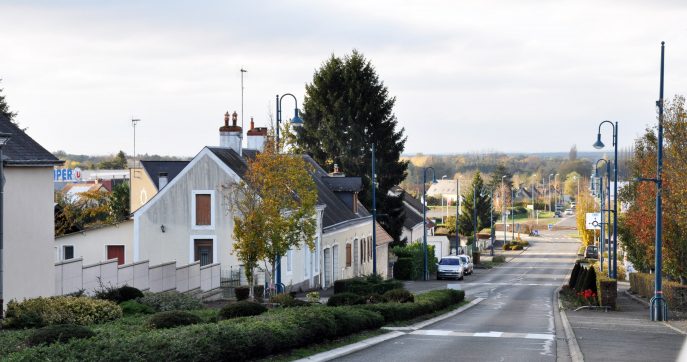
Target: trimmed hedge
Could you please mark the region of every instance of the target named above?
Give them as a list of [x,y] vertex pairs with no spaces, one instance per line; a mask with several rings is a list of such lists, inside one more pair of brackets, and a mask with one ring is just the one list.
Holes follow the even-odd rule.
[[[670,310],[687,311],[687,286],[673,281],[663,280],[662,285],[663,296],[667,303]],[[655,274],[639,273],[630,273],[630,288],[633,293],[639,294],[644,297],[649,298],[654,296]]]
[[492,258],[492,262],[495,263],[505,263],[506,261],[506,260],[505,256],[501,255],[497,255]]
[[407,303],[414,303],[414,295],[407,290],[398,288],[400,289],[394,289],[387,292],[382,295],[383,299],[388,302]]
[[330,297],[327,302],[327,306],[345,306],[356,305],[365,303],[365,299],[357,294],[351,293],[338,293],[340,294],[335,294]]
[[170,291],[166,292],[154,293],[147,294],[143,297],[136,300],[141,303],[149,306],[158,311],[183,310],[191,310],[204,308],[204,305],[199,300],[192,296],[174,291]]
[[252,316],[261,314],[267,311],[266,307],[260,304],[252,302],[244,301],[235,303],[229,304],[225,306],[219,311],[218,315],[219,319],[228,319],[247,316]]
[[278,309],[258,316],[222,321],[216,323],[200,324],[168,330],[154,330],[121,338],[113,339],[106,335],[99,335],[88,340],[73,340],[64,345],[53,345],[27,349],[10,355],[11,360],[84,360],[89,361],[105,359],[109,361],[189,361],[252,360],[308,345],[349,335],[360,331],[379,328],[385,321],[380,314],[354,307],[335,307],[314,306],[309,308]]
[[394,289],[403,288],[403,283],[397,280],[383,280],[379,277],[371,276],[366,277],[361,277],[348,279],[338,280],[334,282],[334,294],[343,293],[352,293],[363,296],[375,293],[379,294],[383,294],[388,291]]
[[250,287],[244,286],[239,286],[234,289],[237,301],[243,301],[248,299],[250,295]]
[[145,314],[152,314],[156,311],[151,307],[133,300],[129,300],[124,302],[120,304],[124,315]]
[[604,306],[608,306],[615,310],[617,306],[617,280],[609,278],[599,273],[596,278],[597,290],[597,296],[599,305]]
[[100,289],[95,291],[95,298],[99,299],[108,300],[112,301],[119,304],[123,302],[140,298],[144,296],[143,292],[136,288],[125,285],[121,287],[104,287]]
[[8,328],[32,328],[60,324],[68,324],[85,325],[105,322],[117,319],[122,317],[122,310],[115,302],[85,297],[57,296],[45,298],[41,297],[17,302],[13,300],[8,303],[3,325]]
[[371,304],[363,305],[357,307],[367,310],[376,312],[382,315],[386,323],[408,320],[424,315],[429,314],[459,303],[463,301],[465,297],[464,291],[458,290],[444,289],[446,290],[435,290],[415,296],[415,303],[393,303]]
[[50,344],[58,342],[63,343],[72,339],[80,339],[93,337],[95,333],[86,327],[72,324],[62,324],[58,325],[53,325],[34,330],[32,334],[27,339],[27,344],[30,346],[36,346],[40,344]]
[[[424,249],[422,243],[412,243],[405,246],[397,246],[392,249],[393,253],[398,257],[398,259],[394,266],[394,276],[396,279],[407,280],[413,280],[422,278],[424,269]],[[433,245],[427,245],[427,256],[428,270],[430,275],[436,273],[438,260],[436,259]],[[406,260],[402,261],[400,260],[406,258],[410,258],[410,266]],[[400,261],[402,262],[400,266],[395,265]]]
[[393,274],[395,279],[402,280],[414,280],[413,267],[413,259],[409,257],[399,257],[393,266]]
[[161,312],[160,312],[150,317],[148,321],[149,326],[156,329],[163,329],[196,324],[201,322],[201,318],[186,311],[178,310]]

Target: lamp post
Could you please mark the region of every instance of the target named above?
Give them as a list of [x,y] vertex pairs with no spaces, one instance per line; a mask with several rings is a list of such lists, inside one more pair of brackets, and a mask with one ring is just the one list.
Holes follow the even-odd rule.
[[512,241],[515,240],[514,233],[515,235],[515,231],[514,212],[514,189],[511,188],[511,210],[512,230]]
[[532,217],[534,218],[536,207],[535,208],[534,195],[534,184],[536,181],[536,174],[533,174],[533,180],[531,184],[531,192],[532,210]]
[[659,115],[658,128],[657,163],[656,179],[640,178],[637,181],[650,181],[656,184],[655,247],[655,293],[651,300],[650,307],[650,317],[652,321],[664,321],[668,319],[668,305],[663,297],[662,286],[662,180],[663,158],[663,115],[664,99],[663,95],[664,89],[664,56],[665,42],[661,42],[661,49],[660,86],[659,95],[659,99],[656,103]]
[[494,240],[495,234],[493,222],[493,189],[492,189],[490,197],[490,231],[491,247],[490,256],[494,257]]
[[4,290],[3,280],[4,274],[4,249],[4,214],[3,210],[4,206],[4,187],[5,183],[4,170],[4,163],[2,149],[9,141],[12,135],[9,133],[0,133],[0,320],[3,316]]
[[554,176],[554,212],[555,210],[555,206],[557,206],[559,200],[558,199],[558,193],[559,195],[557,188],[558,183],[557,178],[559,175],[557,172]]
[[548,186],[547,190],[548,196],[548,203],[549,211],[551,211],[551,177],[555,175],[554,174],[550,174],[548,177]]
[[[504,227],[504,244],[506,243],[507,233],[507,217],[505,213],[506,197],[505,195],[504,180],[506,176],[507,175],[503,175],[501,179],[501,187],[502,207],[502,211]],[[492,254],[493,252],[493,244],[492,246]]]
[[377,185],[376,186],[375,152],[375,144],[373,143],[371,147],[372,167],[372,218],[373,224],[372,231],[372,246],[373,268],[373,275],[377,275],[376,242],[376,219],[377,215],[376,204],[376,191]]
[[[281,103],[284,97],[289,96],[293,97],[295,104],[294,112],[294,116],[291,120],[291,124],[295,127],[300,127],[303,125],[303,121],[298,115],[299,111],[297,105],[297,99],[294,95],[290,93],[286,93],[281,96],[276,95],[276,149],[277,153],[279,152],[280,132],[280,124],[282,121],[282,108]],[[281,293],[281,255],[276,255],[275,262],[277,291]]]
[[455,248],[456,254],[454,255],[458,255],[458,249],[460,245],[460,239],[458,231],[458,226],[460,210],[460,197],[461,199],[460,190],[460,176],[457,180],[457,194],[456,192],[457,200],[457,204],[455,228],[456,238],[456,250]]
[[299,110],[297,106],[297,99],[294,95],[290,93],[286,93],[281,96],[276,95],[276,134],[277,150],[279,149],[280,133],[280,128],[279,126],[282,121],[282,108],[281,103],[284,97],[289,96],[293,97],[295,104],[294,112],[294,116],[291,120],[291,124],[295,127],[299,127],[303,125],[303,120],[299,116]]
[[[610,255],[611,250],[609,246],[609,271],[612,271],[608,275],[612,278],[617,278],[617,203],[617,187],[618,182],[617,167],[617,160],[618,144],[617,140],[618,128],[618,122],[613,123],[607,120],[601,122],[599,125],[597,140],[593,145],[596,149],[601,149],[605,146],[601,140],[601,125],[608,123],[613,127],[613,135],[614,157],[613,163],[614,169],[614,188],[613,225],[613,233],[612,237],[613,241],[613,254],[614,256],[611,260]],[[609,182],[609,187],[610,185],[610,179]]]
[[[608,224],[608,222],[604,220],[604,215],[606,210],[604,210],[604,198],[603,179],[603,175],[598,173],[599,163],[604,162],[606,167],[607,173],[607,178],[608,188],[610,185],[610,165],[608,160],[604,159],[598,159],[595,165],[595,169],[594,174],[599,178],[600,200],[601,223],[600,224],[600,244],[599,242],[600,250],[600,269],[603,273],[603,254],[605,246],[605,226],[603,226]],[[610,274],[611,266],[610,261],[611,257],[609,249],[609,276]],[[609,209],[610,207],[610,194],[609,196]],[[610,222],[610,214],[608,218]]]
[[436,179],[435,170],[431,167],[426,167],[423,172],[423,235],[423,251],[424,263],[423,280],[427,281],[429,278],[428,268],[427,253],[427,243],[426,204],[427,204],[426,195],[427,171],[432,170],[432,183],[437,183]]

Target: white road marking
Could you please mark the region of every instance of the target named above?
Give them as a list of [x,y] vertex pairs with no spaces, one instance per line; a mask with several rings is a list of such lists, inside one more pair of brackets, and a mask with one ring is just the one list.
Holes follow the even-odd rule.
[[[549,283],[507,283],[487,282],[467,282],[461,284],[466,285],[496,285],[519,286],[555,286],[559,286],[559,284]],[[460,289],[460,284],[448,284],[448,289]]]
[[465,337],[501,338],[520,338],[525,339],[548,340],[546,341],[554,340],[555,336],[554,334],[533,333],[516,333],[492,331],[488,332],[462,332],[446,330],[419,330],[408,333],[411,335],[438,336]]

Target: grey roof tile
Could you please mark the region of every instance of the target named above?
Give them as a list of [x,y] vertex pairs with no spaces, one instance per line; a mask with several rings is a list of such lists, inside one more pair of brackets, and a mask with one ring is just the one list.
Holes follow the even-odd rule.
[[58,159],[9,120],[4,114],[0,114],[0,132],[5,133],[10,133],[11,137],[7,144],[3,148],[3,158],[6,165],[29,166],[50,166],[61,165],[65,162]]

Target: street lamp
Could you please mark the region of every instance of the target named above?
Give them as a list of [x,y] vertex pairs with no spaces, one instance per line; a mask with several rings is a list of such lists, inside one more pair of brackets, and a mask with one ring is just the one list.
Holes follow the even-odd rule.
[[490,231],[491,247],[490,256],[494,257],[494,240],[495,234],[493,222],[493,189],[491,190],[490,201]]
[[[514,190],[515,189],[511,188],[511,210],[512,230],[512,236],[511,241],[515,240],[514,233],[515,235],[515,231],[514,212]],[[504,239],[504,245],[506,241]]]
[[[277,154],[279,151],[279,146],[280,124],[282,121],[282,108],[281,103],[284,97],[289,96],[293,97],[295,104],[294,112],[294,116],[291,120],[291,123],[294,127],[299,128],[303,125],[303,121],[298,115],[299,111],[297,105],[297,99],[294,95],[290,93],[286,93],[281,96],[276,95],[276,146]],[[275,266],[276,270],[276,274],[277,290],[281,293],[281,255],[276,255]]]
[[617,204],[618,173],[617,166],[618,144],[617,140],[618,136],[618,122],[613,123],[606,120],[600,123],[598,131],[597,140],[593,145],[594,148],[601,149],[605,147],[604,143],[601,140],[601,126],[606,123],[610,124],[613,128],[613,135],[614,157],[613,165],[614,169],[614,186],[613,225],[613,259],[610,259],[610,252],[609,255],[609,262],[612,267],[608,269],[611,270],[610,277],[613,278],[617,278]]
[[5,177],[4,176],[4,163],[2,151],[3,146],[5,146],[13,135],[9,133],[0,133],[0,318],[2,318],[2,308],[4,301],[4,290],[3,279],[4,275],[3,256],[4,251],[3,246],[4,219],[3,210]]
[[548,196],[548,203],[549,211],[551,211],[551,177],[555,175],[554,174],[550,174],[548,177],[548,186],[547,190]]
[[427,205],[426,194],[427,173],[428,169],[432,171],[432,183],[436,184],[437,182],[435,174],[435,170],[431,167],[425,167],[423,173],[423,235],[423,247],[424,265],[423,280],[427,281],[429,278],[427,256],[427,227],[426,220],[427,222],[426,213],[426,203]]
[[286,93],[281,96],[276,95],[276,137],[277,149],[279,149],[279,142],[280,128],[279,126],[282,121],[282,109],[281,102],[285,96],[289,96],[293,97],[295,104],[294,112],[294,116],[291,120],[291,124],[295,127],[299,127],[303,126],[303,120],[299,116],[299,110],[297,106],[297,99],[294,95],[290,93]]
[[458,231],[458,226],[460,210],[460,197],[461,199],[460,190],[460,176],[457,180],[457,190],[456,194],[457,198],[457,204],[455,228],[456,238],[456,246],[455,250],[456,254],[454,255],[458,255],[458,249],[460,245],[460,239]]
[[534,184],[536,181],[536,174],[533,174],[533,179],[531,185],[531,192],[532,210],[532,218],[534,218],[536,207],[535,208],[534,197]]
[[[501,179],[501,187],[502,207],[502,211],[504,227],[504,244],[506,243],[507,233],[507,217],[505,213],[506,196],[505,195],[504,180],[506,176],[507,175],[503,175]],[[492,257],[493,255],[493,244],[492,246]]]
[[[603,175],[598,173],[599,163],[604,161],[606,168],[607,177],[608,199],[608,206],[610,209],[610,165],[608,160],[604,159],[598,159],[595,165],[595,169],[594,174],[599,178],[600,200],[601,223],[600,224],[600,259],[600,271],[604,272],[603,271],[603,255],[605,244],[606,239],[605,234],[605,229],[604,225],[607,225],[610,221],[610,215],[608,215],[608,221],[604,221],[604,215],[605,211],[612,211],[610,210],[604,210],[604,198],[603,179]],[[611,253],[609,249],[609,277],[611,272]]]

